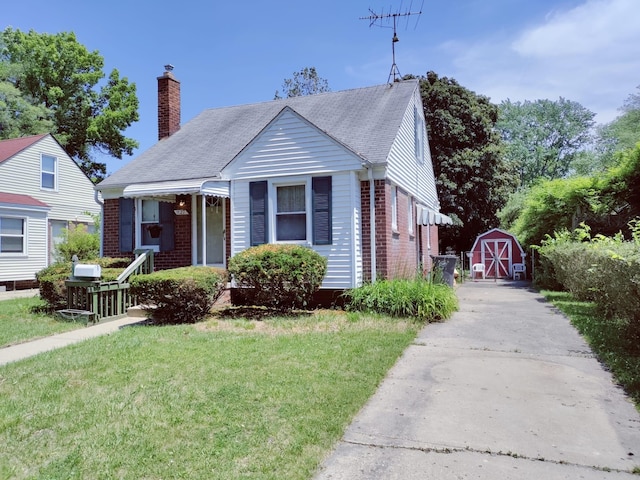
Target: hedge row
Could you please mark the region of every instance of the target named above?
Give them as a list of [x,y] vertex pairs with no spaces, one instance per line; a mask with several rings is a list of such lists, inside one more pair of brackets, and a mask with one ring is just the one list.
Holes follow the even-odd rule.
[[564,234],[556,235],[554,239],[548,238],[540,249],[540,255],[550,263],[556,280],[577,299],[594,302],[605,317],[623,319],[628,321],[640,328],[640,241],[624,241],[620,238],[597,237],[591,240],[583,228],[581,238]]

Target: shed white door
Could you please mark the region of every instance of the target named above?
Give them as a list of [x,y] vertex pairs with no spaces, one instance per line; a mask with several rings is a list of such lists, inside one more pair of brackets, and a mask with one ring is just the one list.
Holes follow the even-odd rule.
[[508,239],[487,239],[481,241],[482,262],[485,266],[486,276],[492,278],[505,278],[510,276],[512,259],[512,242]]

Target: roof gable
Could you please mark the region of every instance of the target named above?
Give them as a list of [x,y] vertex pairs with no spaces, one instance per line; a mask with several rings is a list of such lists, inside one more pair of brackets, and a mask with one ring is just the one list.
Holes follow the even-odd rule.
[[35,135],[24,137],[15,138],[15,139],[0,140],[0,163],[14,156],[39,141],[43,138],[51,134],[41,134],[39,135]]
[[284,99],[267,102],[206,110],[187,123],[175,134],[159,142],[99,184],[103,188],[139,183],[219,177],[221,172],[284,108],[289,107],[311,124],[362,158],[372,163],[384,163],[396,137],[408,104],[412,99],[418,84],[416,79],[395,83],[357,89]]

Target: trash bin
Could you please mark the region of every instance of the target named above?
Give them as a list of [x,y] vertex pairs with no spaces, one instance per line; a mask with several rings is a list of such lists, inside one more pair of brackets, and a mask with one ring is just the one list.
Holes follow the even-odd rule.
[[456,255],[438,255],[436,256],[431,256],[433,263],[433,271],[437,271],[441,272],[442,277],[442,281],[452,287],[453,287],[454,283],[454,279],[455,269],[458,258]]

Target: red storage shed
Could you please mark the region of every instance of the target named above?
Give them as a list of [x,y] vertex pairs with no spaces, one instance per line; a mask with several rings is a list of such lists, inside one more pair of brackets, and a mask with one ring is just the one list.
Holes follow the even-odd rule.
[[526,278],[525,253],[514,235],[498,228],[494,228],[478,236],[469,255],[471,267],[471,274],[474,279],[479,277],[486,278]]

